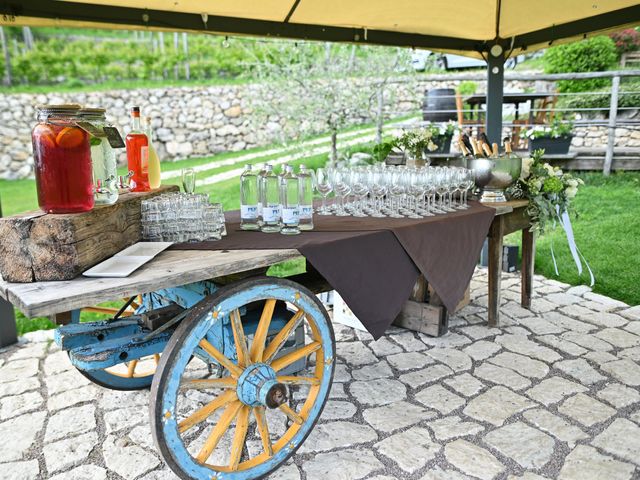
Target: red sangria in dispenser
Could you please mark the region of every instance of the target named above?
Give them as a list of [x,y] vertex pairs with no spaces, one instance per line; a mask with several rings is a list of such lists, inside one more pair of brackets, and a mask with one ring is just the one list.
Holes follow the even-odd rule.
[[77,126],[79,105],[41,105],[37,110],[38,122],[32,131],[32,139],[34,156],[35,174],[39,206],[43,211],[54,214],[84,212],[92,209],[94,205],[94,197],[89,135],[86,131]]

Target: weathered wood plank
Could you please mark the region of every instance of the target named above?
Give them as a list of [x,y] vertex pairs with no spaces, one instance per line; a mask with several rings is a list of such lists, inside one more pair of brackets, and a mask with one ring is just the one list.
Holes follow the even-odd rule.
[[499,319],[501,299],[501,279],[503,254],[503,225],[502,216],[498,216],[493,220],[488,236],[489,240],[488,245],[488,325],[495,328],[499,323]]
[[74,278],[87,269],[141,239],[140,204],[142,200],[159,194],[177,190],[178,186],[168,185],[152,192],[123,194],[115,205],[101,206],[85,213],[52,215],[39,212],[30,212],[0,219],[0,272],[7,281],[20,282],[67,280]]
[[300,257],[299,251],[290,249],[273,250],[196,251],[170,251],[164,252],[127,278],[91,278],[81,277],[71,280],[51,282],[23,283],[10,283],[0,280],[0,288],[11,303],[29,317],[54,314],[101,303],[107,301],[205,280],[246,271],[275,264],[283,261]]
[[527,228],[522,230],[522,255],[521,278],[521,305],[525,308],[530,308],[533,289],[533,282],[535,255],[535,234]]

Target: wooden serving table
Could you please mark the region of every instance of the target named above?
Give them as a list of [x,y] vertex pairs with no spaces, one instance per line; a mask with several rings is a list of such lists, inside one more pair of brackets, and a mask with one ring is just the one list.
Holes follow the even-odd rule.
[[[20,283],[11,283],[0,280],[0,295],[29,317],[40,316],[53,316],[103,302],[197,282],[238,274],[270,266],[283,261],[302,257],[295,249],[275,249],[271,250],[194,251],[189,250],[164,252],[127,278],[94,278],[78,277],[72,280],[48,282]],[[489,253],[488,276],[489,294],[488,322],[491,327],[499,325],[500,283],[502,268],[502,256],[503,236],[521,229],[523,238],[522,291],[522,305],[529,308],[531,299],[534,250],[534,237],[528,230],[529,220],[525,212],[528,201],[513,201],[504,203],[486,204],[497,210],[489,232]],[[438,336],[446,333],[448,320],[446,308],[421,303],[420,309],[422,318],[431,322],[431,316],[436,323],[435,328],[421,331]],[[413,316],[418,304],[410,300],[403,311]]]

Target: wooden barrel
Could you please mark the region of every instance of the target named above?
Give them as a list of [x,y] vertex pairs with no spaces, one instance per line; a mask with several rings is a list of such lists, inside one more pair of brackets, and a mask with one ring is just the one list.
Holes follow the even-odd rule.
[[457,119],[457,115],[455,97],[455,90],[450,88],[439,88],[437,89],[425,90],[425,94],[422,107],[424,120],[434,122],[444,122]]

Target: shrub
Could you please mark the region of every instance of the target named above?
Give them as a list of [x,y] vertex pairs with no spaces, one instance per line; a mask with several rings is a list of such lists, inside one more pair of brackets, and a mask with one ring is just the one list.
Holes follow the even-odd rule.
[[462,96],[472,95],[476,92],[477,88],[477,84],[475,82],[471,81],[461,81],[457,88],[458,93]]
[[625,53],[640,50],[640,34],[635,29],[631,28],[632,29],[627,29],[617,32],[612,33],[610,37],[614,42],[619,55]]
[[[561,73],[605,71],[617,61],[617,54],[614,41],[606,36],[598,36],[583,41],[561,45],[549,48],[544,54],[545,73]],[[560,92],[575,92],[595,90],[610,84],[610,79],[588,79],[586,80],[566,80],[558,82],[558,88]]]
[[[601,94],[576,95],[561,97],[557,107],[570,109],[587,108],[597,108],[601,110],[591,113],[586,113],[587,117],[593,114],[604,114],[608,115],[608,110],[610,106],[610,95],[609,88],[603,89]],[[638,108],[640,104],[640,81],[634,81],[621,83],[618,102],[618,106],[622,108]]]

